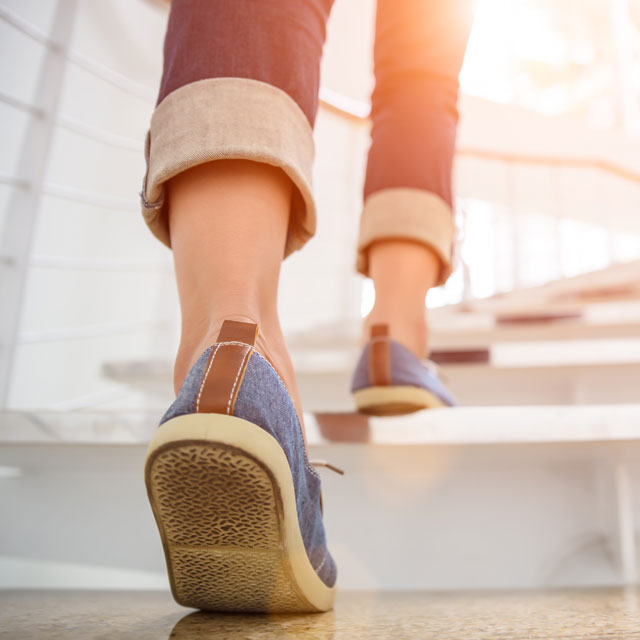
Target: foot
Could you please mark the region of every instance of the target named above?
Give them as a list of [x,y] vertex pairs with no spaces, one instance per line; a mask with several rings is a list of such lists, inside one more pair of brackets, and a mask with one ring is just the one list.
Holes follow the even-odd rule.
[[369,339],[364,347],[353,374],[351,388],[358,411],[371,415],[398,415],[426,409],[456,405],[454,397],[441,381],[436,366],[408,349],[405,345],[390,336],[389,325],[384,323],[373,324]]
[[176,396],[188,372],[199,357],[208,347],[216,341],[224,320],[234,320],[258,324],[260,328],[256,343],[256,350],[272,365],[287,389],[295,408],[304,434],[303,410],[292,362],[277,318],[269,320],[260,321],[247,315],[236,314],[221,318],[212,319],[210,326],[202,330],[200,336],[188,335],[183,334],[176,358],[174,369],[174,389]]
[[433,251],[424,245],[412,241],[399,239],[380,240],[368,248],[369,274],[373,281],[375,290],[375,305],[364,323],[361,346],[369,341],[371,325],[386,323],[390,330],[390,337],[406,347],[418,358],[426,358],[428,351],[428,338],[427,315],[425,303],[428,290],[437,284],[441,268],[440,260]]
[[362,349],[371,338],[371,326],[378,324],[386,324],[389,328],[389,337],[403,345],[419,359],[425,359],[428,355],[428,341],[429,335],[427,319],[427,310],[424,304],[417,304],[412,307],[407,303],[403,307],[389,308],[375,307],[368,316],[364,319],[360,344]]
[[322,513],[321,481],[306,455],[304,440],[292,401],[276,370],[256,348],[257,324],[225,321],[216,337],[190,369],[174,403],[168,408],[150,445],[144,471],[149,496],[163,542],[173,595],[180,604],[207,610],[293,613],[330,610],[335,595],[336,567],[327,545]]

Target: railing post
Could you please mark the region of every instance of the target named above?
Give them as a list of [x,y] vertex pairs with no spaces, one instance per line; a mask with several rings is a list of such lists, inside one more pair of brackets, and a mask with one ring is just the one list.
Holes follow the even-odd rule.
[[550,176],[552,187],[552,196],[553,200],[552,207],[555,248],[554,246],[555,272],[555,277],[558,279],[563,277],[564,273],[564,244],[562,234],[562,223],[564,211],[564,202],[562,180],[561,167],[553,168],[549,167]]
[[514,166],[510,163],[506,163],[506,170],[507,208],[508,211],[512,246],[511,248],[513,280],[513,289],[516,290],[522,288],[522,276],[520,266],[521,265],[520,258],[522,249],[521,228],[521,218],[516,201],[516,188],[514,182]]
[[627,461],[620,459],[602,461],[597,470],[597,493],[603,530],[608,549],[619,573],[619,578],[623,584],[638,584],[638,553],[635,533],[633,484],[630,475]]
[[17,166],[17,177],[29,183],[23,188],[15,188],[7,206],[4,229],[0,239],[0,298],[2,302],[2,312],[0,316],[0,408],[7,405],[10,382],[23,299],[29,258],[34,230],[40,204],[44,179],[47,167],[66,66],[66,61],[77,8],[77,0],[58,0],[51,31],[51,37],[55,43],[44,56],[36,85],[34,104],[41,112],[39,117],[32,116],[26,132]]
[[471,281],[470,267],[465,258],[462,248],[462,244],[468,235],[468,213],[465,205],[459,205],[455,207],[460,214],[462,232],[458,242],[457,253],[462,272],[463,289],[462,294],[462,304],[465,309],[469,309],[473,300]]

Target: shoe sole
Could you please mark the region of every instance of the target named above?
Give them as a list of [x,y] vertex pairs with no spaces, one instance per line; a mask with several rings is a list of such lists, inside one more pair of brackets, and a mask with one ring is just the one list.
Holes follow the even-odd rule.
[[355,391],[353,395],[358,411],[367,415],[382,416],[399,415],[411,413],[425,409],[439,408],[448,406],[433,393],[423,388],[397,385],[398,386],[374,386]]
[[257,425],[233,416],[202,413],[176,417],[160,426],[150,443],[145,464],[145,481],[150,502],[162,540],[172,594],[179,604],[204,610],[256,612],[307,612],[326,611],[332,608],[335,596],[335,587],[327,587],[318,576],[308,558],[299,528],[293,481],[287,458],[277,441]]

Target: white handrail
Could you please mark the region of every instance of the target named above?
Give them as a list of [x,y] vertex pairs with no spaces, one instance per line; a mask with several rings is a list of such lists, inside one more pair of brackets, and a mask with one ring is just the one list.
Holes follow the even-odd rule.
[[6,184],[16,188],[21,189],[27,190],[31,188],[31,184],[28,180],[22,179],[12,175],[5,173],[7,172],[0,171],[0,184]]
[[42,188],[42,192],[48,195],[76,202],[82,202],[93,205],[110,209],[131,211],[139,207],[137,194],[132,195],[132,199],[83,191],[75,188],[49,183],[45,183]]
[[163,321],[153,322],[110,323],[108,324],[78,326],[34,331],[27,331],[19,332],[17,336],[17,342],[21,344],[29,344],[45,342],[52,342],[76,339],[83,339],[101,337],[113,335],[155,331],[174,331],[174,326],[170,323]]
[[[147,85],[135,81],[71,49],[65,55],[66,59],[87,71],[131,95],[148,101],[155,99],[156,91]],[[35,26],[6,7],[0,5],[0,18],[29,37],[43,45],[52,51],[60,51],[60,45],[52,38]]]
[[[131,138],[114,134],[105,129],[86,124],[65,116],[55,117],[53,122],[60,127],[70,131],[94,140],[114,147],[137,152],[142,153],[144,147],[142,140],[138,140]],[[17,109],[24,111],[33,117],[40,118],[44,118],[46,115],[45,111],[36,106],[4,93],[0,91],[0,102]]]
[[35,255],[29,262],[29,266],[42,269],[67,270],[74,271],[78,270],[89,271],[139,273],[170,274],[174,272],[168,263],[157,261],[153,262],[149,261],[144,262],[125,259],[99,259],[59,256]]

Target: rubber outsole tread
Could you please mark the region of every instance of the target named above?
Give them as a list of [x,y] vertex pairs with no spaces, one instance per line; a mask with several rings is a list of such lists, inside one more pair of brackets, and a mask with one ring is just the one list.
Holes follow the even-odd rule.
[[282,502],[277,484],[267,468],[246,452],[227,444],[205,440],[173,442],[162,446],[150,455],[145,468],[145,476],[149,498],[162,539],[172,592],[177,602],[185,606],[212,611],[277,612],[299,612],[315,610],[298,590],[292,577],[284,546]]

